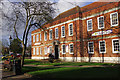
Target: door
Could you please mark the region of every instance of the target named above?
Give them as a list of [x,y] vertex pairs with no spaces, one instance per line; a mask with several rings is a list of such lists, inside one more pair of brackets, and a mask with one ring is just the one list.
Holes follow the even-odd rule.
[[58,59],[59,58],[58,49],[58,45],[55,45],[55,59]]

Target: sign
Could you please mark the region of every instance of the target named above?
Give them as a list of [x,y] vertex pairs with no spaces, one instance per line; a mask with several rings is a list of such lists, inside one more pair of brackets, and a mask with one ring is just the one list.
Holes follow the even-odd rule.
[[105,31],[101,31],[93,33],[92,32],[92,36],[96,36],[108,34],[112,33],[112,30],[107,30]]

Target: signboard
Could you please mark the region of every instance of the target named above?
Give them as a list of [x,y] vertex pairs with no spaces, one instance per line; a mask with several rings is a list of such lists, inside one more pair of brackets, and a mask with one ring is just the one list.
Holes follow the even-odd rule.
[[112,30],[108,30],[104,31],[101,31],[92,33],[92,36],[96,36],[108,34],[112,33]]

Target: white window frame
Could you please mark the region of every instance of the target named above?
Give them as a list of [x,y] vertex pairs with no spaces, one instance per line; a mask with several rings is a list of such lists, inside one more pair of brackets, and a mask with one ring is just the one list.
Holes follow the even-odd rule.
[[[66,54],[66,45],[64,44],[63,43],[61,47],[62,51],[62,54]],[[63,46],[65,46],[65,53],[63,53]]]
[[[69,44],[69,54],[70,54],[74,54],[74,46],[72,42],[71,44]],[[71,49],[70,46],[71,45],[73,45],[73,52],[71,53],[70,50]]]
[[36,50],[37,48],[37,53],[35,54],[39,55],[39,48],[37,46]]
[[[99,52],[102,53],[106,53],[106,44],[105,40],[101,40],[103,41],[99,41]],[[105,42],[105,52],[101,52],[100,49],[100,42]]]
[[33,55],[35,55],[36,51],[34,47],[33,50]]
[[33,35],[33,42],[35,42],[35,35]]
[[[111,13],[110,15],[111,27],[116,26],[118,26],[119,22],[118,24],[119,20],[118,22],[118,12],[113,12],[115,13]],[[113,25],[112,24],[112,15],[117,13],[117,24]]]
[[[104,24],[104,16],[99,16],[101,17],[97,17],[98,25],[98,29],[102,29],[105,27]],[[103,17],[103,27],[101,28],[99,26],[99,18],[100,18]]]
[[[68,24],[68,28],[69,30],[68,33],[69,31],[69,36],[73,36],[73,23],[69,23],[71,24]],[[70,25],[72,25],[72,34],[70,34],[71,30],[70,32]]]
[[[44,35],[44,41],[47,41],[47,32],[45,30]],[[45,35],[46,32],[46,37]]]
[[40,56],[42,53],[42,48],[40,48]]
[[41,40],[41,32],[40,34],[40,42]]
[[[65,27],[66,26],[61,26],[61,36],[62,38],[65,37]],[[64,37],[62,33],[63,31],[62,32],[63,29],[62,28],[64,27]]]
[[[93,29],[92,19],[88,19],[90,20],[87,20],[87,31],[92,31]],[[88,24],[89,21],[91,21],[91,29],[88,28],[89,25]]]
[[39,34],[37,34],[36,36],[36,40],[38,43],[39,39]]
[[119,40],[119,47],[120,45],[120,39],[112,39],[112,52],[115,53],[120,53],[120,51],[114,51],[114,47],[113,42],[115,40]]
[[[52,40],[53,36],[52,37],[53,33],[53,30],[52,30],[53,29],[49,30],[49,40]],[[52,31],[52,35],[50,32]]]
[[44,47],[44,54],[47,55],[47,47]]
[[[88,54],[94,54],[94,42],[88,42],[88,50]],[[89,52],[90,51],[89,44],[89,43],[93,43],[93,52]]]
[[56,35],[56,30],[58,30],[58,28],[55,28],[55,39],[58,39],[58,35],[60,34]]

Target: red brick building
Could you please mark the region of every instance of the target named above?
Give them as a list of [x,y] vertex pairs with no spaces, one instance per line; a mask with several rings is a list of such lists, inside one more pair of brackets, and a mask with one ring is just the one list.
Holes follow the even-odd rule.
[[50,23],[45,24],[43,27],[46,30],[38,29],[36,30],[31,32],[32,38],[32,59],[47,59],[49,54],[50,53],[54,53],[54,55],[56,59],[60,59],[66,61],[75,61],[82,62],[80,61],[91,62],[105,62],[120,63],[120,2],[95,2],[93,3],[83,7],[78,7],[78,6],[60,14]]

